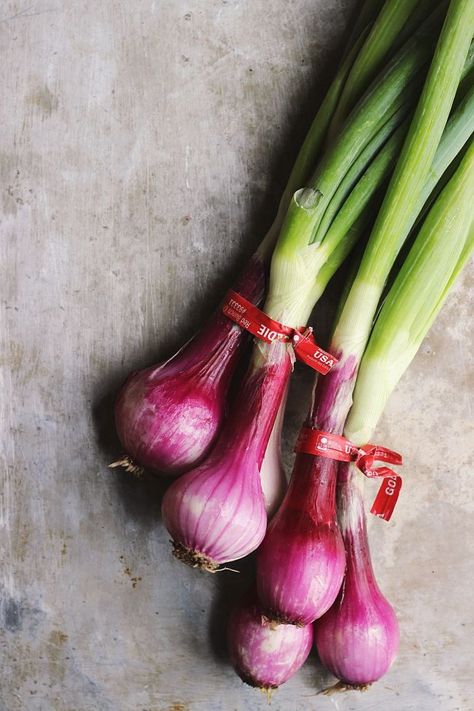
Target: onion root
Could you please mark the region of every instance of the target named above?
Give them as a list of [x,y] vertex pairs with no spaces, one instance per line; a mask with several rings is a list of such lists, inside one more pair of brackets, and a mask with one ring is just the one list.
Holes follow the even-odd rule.
[[212,573],[216,573],[219,568],[219,564],[204,554],[186,547],[180,543],[172,540],[171,542],[173,547],[172,555],[188,566]]

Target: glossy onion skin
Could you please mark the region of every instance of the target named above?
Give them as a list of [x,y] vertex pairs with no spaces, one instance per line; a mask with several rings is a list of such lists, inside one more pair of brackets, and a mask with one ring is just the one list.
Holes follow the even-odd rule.
[[[205,327],[174,356],[163,364],[132,373],[123,386],[116,400],[115,417],[117,432],[126,454],[136,464],[165,475],[177,475],[198,465],[210,450],[222,425],[225,413],[226,396],[230,381],[249,336],[218,310]],[[259,303],[263,296],[265,281],[265,268],[261,259],[255,254],[234,288],[254,303]]]
[[[251,365],[242,382],[231,413],[211,453],[200,466],[176,480],[167,491],[163,499],[162,510],[164,522],[172,536],[177,556],[189,564],[210,569],[216,565],[239,559],[255,550],[262,541],[266,529],[267,515],[260,477],[260,470],[267,445],[281,401],[285,393],[292,365],[285,346],[279,342],[269,348],[270,355],[258,366]],[[200,565],[199,557],[205,557],[204,565]]]
[[221,339],[222,330],[217,322],[213,341],[209,337],[209,327],[166,364],[134,373],[127,380],[117,398],[115,409],[115,416],[117,432],[124,450],[137,463],[153,471],[168,474],[178,474],[197,464],[209,450],[224,418],[225,398],[230,377],[235,367],[243,341],[240,329],[234,325],[227,333],[225,339]]
[[[279,509],[272,520],[257,556],[257,589],[259,598],[268,615],[273,619],[296,624],[308,624],[323,615],[334,602],[343,580],[345,565],[344,547],[336,516],[336,496],[337,462],[326,458],[299,453],[296,457],[288,490]],[[327,375],[316,379],[312,405],[306,424],[311,427],[338,434],[342,432],[347,413],[347,405],[357,369],[355,359],[340,352],[333,352],[339,362]]]
[[230,659],[238,675],[247,683],[255,687],[266,689],[276,688],[290,679],[301,668],[308,656],[312,646],[313,634],[312,625],[300,627],[292,625],[273,625],[264,617],[254,592],[244,598],[234,610],[229,621],[228,634],[228,645]]
[[191,558],[180,556],[185,562],[198,563],[200,557],[207,559],[211,565],[201,566],[211,569],[216,565],[242,558],[257,548],[264,536],[267,523],[265,504],[258,471],[252,461],[243,462],[239,451],[218,452],[214,450],[204,464],[175,481],[165,494],[162,505],[163,521],[173,540],[175,547],[179,546],[191,552]]
[[335,502],[335,480],[337,468],[332,460],[301,454],[297,456],[289,488],[282,504],[269,526],[264,540],[257,554],[257,588],[260,601],[268,616],[272,619],[292,624],[305,625],[311,623],[326,612],[333,603],[339,591],[343,579],[345,566],[345,554],[342,538],[336,521]]
[[350,479],[339,483],[339,500],[345,522],[343,532],[347,555],[347,568],[344,582],[337,600],[328,612],[315,623],[315,642],[322,664],[343,682],[354,685],[367,685],[379,679],[388,671],[396,656],[399,644],[399,629],[395,612],[381,592],[376,582],[370,556],[362,498]]

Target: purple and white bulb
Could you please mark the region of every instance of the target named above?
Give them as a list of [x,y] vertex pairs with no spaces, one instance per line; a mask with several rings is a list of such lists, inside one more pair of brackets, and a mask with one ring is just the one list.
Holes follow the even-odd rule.
[[267,522],[266,504],[260,477],[261,466],[280,403],[284,397],[292,363],[283,344],[275,343],[268,350],[276,355],[261,367],[250,367],[243,380],[231,414],[224,426],[211,453],[202,464],[173,482],[164,496],[162,506],[163,520],[173,539],[174,555],[191,566],[213,571],[221,564],[242,558],[256,549],[264,538]]
[[310,624],[328,610],[337,596],[344,576],[345,556],[342,538],[336,521],[335,496],[336,466],[331,460],[298,454],[289,487],[282,504],[269,525],[266,536],[257,554],[257,587],[259,598],[267,615],[274,621],[298,625]]
[[[115,404],[115,417],[117,433],[126,454],[115,464],[136,473],[144,467],[159,473],[175,476],[198,465],[209,452],[222,425],[225,416],[227,391],[232,377],[248,338],[245,332],[217,310],[203,329],[167,362],[131,374],[120,391]],[[235,288],[253,303],[259,303],[263,297],[265,284],[265,261],[258,251],[250,261]]]
[[231,615],[228,630],[228,646],[231,662],[241,679],[252,686],[266,690],[274,689],[289,680],[302,667],[310,652],[313,639],[313,630],[311,625],[299,627],[292,625],[274,625],[265,616],[254,593],[250,593],[240,602]]
[[315,623],[315,642],[321,662],[327,669],[348,686],[365,687],[381,678],[390,668],[397,654],[399,643],[399,629],[395,612],[381,592],[376,582],[370,556],[362,494],[357,481],[362,476],[351,466],[341,464],[338,485],[338,496],[341,525],[347,556],[347,567],[344,582],[338,597],[331,609]]

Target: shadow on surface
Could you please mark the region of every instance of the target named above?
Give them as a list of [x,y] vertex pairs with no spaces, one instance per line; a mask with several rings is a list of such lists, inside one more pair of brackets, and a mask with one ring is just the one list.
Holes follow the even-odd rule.
[[[110,485],[115,488],[117,494],[124,508],[125,514],[140,524],[140,528],[153,529],[161,519],[161,501],[166,490],[174,478],[162,476],[146,471],[138,477],[120,468],[109,468]],[[96,436],[99,448],[103,452],[105,465],[118,460],[124,452],[117,435],[114,420],[114,404],[116,396],[124,380],[124,375],[121,373],[115,376],[112,375],[102,393],[97,398],[93,406],[92,412]]]

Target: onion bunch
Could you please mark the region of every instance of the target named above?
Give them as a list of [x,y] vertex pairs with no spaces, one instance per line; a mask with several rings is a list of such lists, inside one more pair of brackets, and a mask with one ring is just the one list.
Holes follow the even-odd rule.
[[[350,251],[361,234],[360,221],[379,182],[373,178],[373,172],[380,180],[380,160],[387,166],[386,152],[393,157],[394,141],[400,145],[424,75],[423,68],[430,58],[435,42],[425,23],[398,51],[358,102],[330,147],[322,155],[310,179],[310,186],[296,192],[291,200],[272,255],[268,291],[263,310],[270,318],[291,328],[306,324],[312,310],[336,264]],[[236,400],[209,456],[197,467],[174,482],[165,494],[162,509],[164,522],[172,537],[175,555],[191,566],[214,570],[220,565],[248,555],[260,545],[266,530],[265,503],[261,487],[260,472],[265,451],[292,372],[292,350],[284,343],[276,340],[270,343],[257,341],[254,346],[249,367],[242,379]],[[349,231],[332,231],[326,216],[351,200]],[[426,20],[430,30],[442,20],[438,12]],[[354,204],[354,194],[364,193],[365,198]]]
[[[390,185],[357,274],[345,298],[331,344],[340,360],[334,370],[317,384],[308,426],[345,435],[358,445],[368,442],[388,397],[418,349],[456,277],[473,248],[473,210],[469,201],[474,187],[473,142],[474,110],[471,79],[460,91],[458,101],[446,126],[472,33],[467,34],[453,5],[446,21],[419,106],[394,177]],[[321,661],[346,685],[363,687],[380,678],[389,668],[398,650],[399,632],[394,610],[382,594],[375,579],[368,545],[360,475],[352,465],[338,465],[334,460],[298,454],[288,494],[272,522],[257,557],[257,587],[261,606],[270,619],[304,625],[315,619],[315,641]],[[372,322],[389,272],[405,237],[409,235],[420,213],[432,203],[372,328]],[[427,164],[413,163],[411,157],[426,131],[422,119],[433,121],[433,115],[439,119],[442,136]],[[449,42],[454,27],[464,39],[464,55],[450,57],[457,70],[458,81],[451,85],[451,95],[442,83],[441,76],[450,85]],[[335,523],[333,492],[337,476],[340,534]],[[338,546],[342,535],[346,556],[343,586]],[[386,272],[378,277],[373,255],[385,257]],[[393,206],[400,200],[408,207],[400,222]],[[390,263],[387,233],[395,235]],[[425,97],[436,103],[427,119]],[[336,592],[328,605],[327,597],[336,588]],[[469,80],[469,65],[463,70]],[[415,182],[422,186],[416,194]]]
[[[352,442],[364,442],[371,437],[389,396],[416,353],[447,296],[451,287],[474,247],[474,210],[470,201],[474,190],[474,143],[472,139],[463,151],[460,164],[432,206],[382,306],[360,365],[354,395],[354,401],[343,431]],[[338,485],[340,521],[346,549],[347,565],[345,580],[337,600],[327,614],[317,621],[315,628],[315,641],[322,662],[343,681],[350,684],[365,685],[378,679],[389,669],[398,649],[399,633],[395,613],[379,589],[372,570],[366,530],[361,477],[352,465],[341,465],[339,469]]]
[[[338,356],[338,363],[328,375],[316,383],[312,409],[306,423],[309,428],[342,435],[351,404],[359,367],[388,275],[403,244],[428,198],[472,134],[474,108],[472,90],[462,99],[445,126],[457,86],[453,86],[450,97],[440,81],[438,63],[446,67],[446,59],[440,60],[438,50],[426,82],[425,93],[431,92],[432,109],[427,109],[422,97],[394,175],[385,197],[359,267],[347,293],[332,337],[331,350]],[[340,534],[335,523],[334,495],[337,475],[337,462],[301,453],[296,458],[289,490],[270,526],[259,553],[257,587],[263,604],[274,618],[296,623],[314,621],[331,605],[339,589],[342,578],[339,545]],[[439,121],[438,135],[443,132],[436,147],[422,141],[426,131],[420,118],[427,122]],[[374,390],[387,395],[389,391],[374,374],[374,370],[364,368],[360,377],[367,376]],[[358,431],[354,439],[357,445],[366,444],[371,433]],[[401,364],[412,351],[399,343],[398,358]],[[329,603],[316,587],[316,580],[325,591],[337,590]],[[414,146],[427,152],[425,160],[414,162]],[[324,498],[325,506],[316,507],[318,497]],[[299,582],[294,585],[284,584],[293,578]],[[432,85],[436,82],[438,92],[432,92]],[[407,207],[400,212],[400,203]],[[424,239],[422,229],[419,239]]]
[[[199,334],[166,363],[129,376],[116,402],[117,431],[127,454],[117,463],[133,471],[141,467],[176,476],[162,499],[163,522],[171,535],[174,555],[186,564],[211,572],[256,550],[256,588],[233,610],[228,631],[230,659],[243,681],[268,690],[288,680],[306,660],[313,640],[322,663],[346,686],[365,687],[386,673],[396,656],[400,636],[395,611],[379,589],[371,561],[365,515],[362,474],[352,462],[298,448],[288,489],[281,466],[280,441],[287,392],[295,358],[297,338],[307,338],[306,328],[313,307],[346,257],[352,262],[329,347],[334,364],[327,375],[317,377],[304,431],[340,438],[359,465],[389,396],[416,353],[474,245],[472,196],[474,191],[474,75],[473,62],[474,4],[470,1],[366,0],[335,78],[315,118],[298,157],[270,231],[236,283],[235,290],[293,336],[254,341],[247,367],[231,404],[226,402],[229,385],[248,338],[243,329],[218,310]],[[383,483],[385,495],[392,496],[391,484]],[[267,520],[285,496],[267,528]]]

